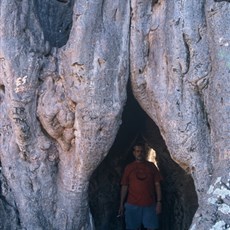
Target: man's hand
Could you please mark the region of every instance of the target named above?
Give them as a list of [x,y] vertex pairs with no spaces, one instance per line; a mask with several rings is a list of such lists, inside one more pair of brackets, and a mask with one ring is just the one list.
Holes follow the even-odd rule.
[[160,214],[161,212],[162,207],[161,206],[161,202],[157,202],[156,205],[156,214]]
[[128,190],[128,186],[126,185],[122,185],[121,190],[121,196],[120,207],[118,212],[118,216],[123,216],[124,214],[124,202],[127,195]]
[[125,206],[121,205],[120,206],[117,217],[120,217],[124,215],[124,207]]

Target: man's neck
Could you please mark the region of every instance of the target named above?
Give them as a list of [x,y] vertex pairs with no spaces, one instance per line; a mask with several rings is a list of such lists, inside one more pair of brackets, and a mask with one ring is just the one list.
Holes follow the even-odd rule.
[[136,162],[141,163],[147,161],[144,159],[142,160],[136,159]]

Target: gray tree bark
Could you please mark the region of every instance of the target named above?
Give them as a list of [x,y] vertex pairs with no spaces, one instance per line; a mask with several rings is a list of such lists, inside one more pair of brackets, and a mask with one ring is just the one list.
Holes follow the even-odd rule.
[[[45,22],[39,19],[39,10],[43,10],[42,5],[54,11],[55,7],[64,7],[63,3],[55,2],[49,5],[48,1],[12,0],[2,0],[0,4],[1,14],[1,42],[0,46],[1,66],[0,84],[1,88],[1,147],[0,152],[5,191],[2,192],[14,210],[20,214],[14,223],[9,224],[11,229],[93,229],[92,219],[88,208],[87,195],[89,177],[107,153],[113,142],[121,121],[121,114],[126,98],[126,84],[128,77],[129,36],[130,8],[128,1],[76,1],[72,7],[72,29],[67,44],[59,48],[51,47],[61,44],[46,40]],[[46,17],[47,23],[53,20],[51,15],[41,15]]]
[[131,45],[130,49],[131,57],[131,75],[134,94],[143,108],[156,123],[159,127],[169,150],[175,161],[193,176],[199,201],[199,207],[193,221],[191,228],[200,230],[211,229],[230,229],[230,223],[229,217],[230,211],[230,139],[230,118],[229,113],[230,99],[229,68],[229,41],[230,30],[226,23],[229,19],[230,4],[225,1],[202,1],[198,0],[166,1],[149,1],[133,0],[131,4],[132,11],[131,30]]
[[[229,61],[230,30],[228,25],[230,5],[227,1],[197,0],[166,1],[162,0],[157,1],[83,0],[72,1],[24,0],[0,0],[0,7],[0,140],[0,161],[2,166],[1,183],[3,197],[0,204],[4,220],[3,229],[93,229],[92,219],[88,208],[87,195],[89,177],[106,155],[114,140],[121,121],[121,114],[126,98],[126,84],[129,73],[129,58],[133,92],[142,107],[160,128],[161,133],[174,160],[189,173],[193,176],[199,200],[199,208],[194,218],[191,229],[228,229],[230,225],[229,217],[230,211],[230,143],[229,139],[230,131],[229,100],[230,88],[228,76],[230,66]],[[6,221],[7,212],[11,217],[11,222]],[[67,24],[72,26],[69,36]]]

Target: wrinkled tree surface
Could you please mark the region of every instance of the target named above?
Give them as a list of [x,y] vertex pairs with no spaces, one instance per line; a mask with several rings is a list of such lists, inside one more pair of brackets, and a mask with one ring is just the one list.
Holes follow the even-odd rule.
[[226,24],[229,19],[230,4],[226,2],[211,1],[159,1],[153,5],[149,2],[133,1],[131,6],[133,10],[131,25],[130,47],[131,59],[131,75],[134,94],[144,109],[159,127],[162,135],[172,156],[179,164],[193,175],[199,200],[199,208],[194,218],[191,229],[226,229],[230,228],[229,216],[230,212],[230,131],[230,94],[228,77],[229,69],[229,39],[230,31]]
[[199,202],[199,207],[194,217],[191,230],[230,229],[230,199],[230,87],[228,79],[230,68],[229,48],[230,44],[229,14],[230,8],[228,1],[200,0],[160,1],[82,0],[71,1],[41,0],[0,0],[0,9],[0,159],[2,170],[0,177],[1,186],[0,195],[0,229],[87,229],[93,229],[92,219],[88,206],[87,190],[90,176],[108,152],[116,136],[121,120],[121,115],[126,99],[126,83],[130,74],[134,94],[141,106],[158,126],[173,159],[193,177]]

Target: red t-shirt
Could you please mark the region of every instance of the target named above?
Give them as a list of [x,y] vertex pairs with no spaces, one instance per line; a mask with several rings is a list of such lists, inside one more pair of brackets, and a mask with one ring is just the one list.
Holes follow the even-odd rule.
[[128,187],[128,195],[127,202],[134,205],[142,206],[146,206],[150,205],[155,204],[155,182],[160,182],[161,178],[160,174],[156,166],[152,163],[147,161],[143,162],[138,162],[136,161],[126,166],[121,182],[121,185],[127,185]]

